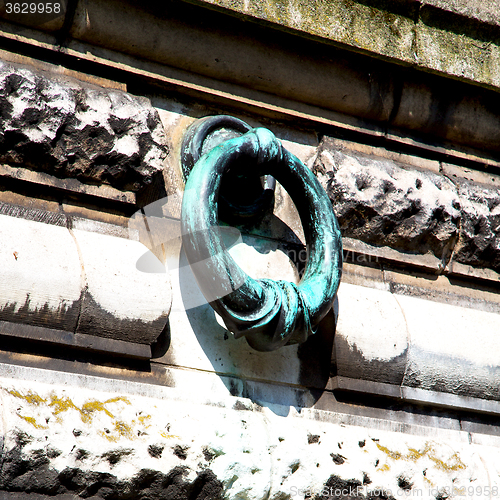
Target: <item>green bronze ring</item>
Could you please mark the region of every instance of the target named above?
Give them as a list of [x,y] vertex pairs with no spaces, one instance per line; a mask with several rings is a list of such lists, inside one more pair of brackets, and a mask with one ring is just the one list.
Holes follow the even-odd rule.
[[[342,247],[340,230],[329,199],[314,175],[301,161],[283,147],[268,129],[258,128],[226,141],[205,154],[197,161],[187,180],[182,206],[182,236],[184,249],[192,270],[203,294],[236,338],[245,336],[250,346],[259,351],[271,351],[288,344],[305,342],[331,307],[340,282],[342,263]],[[227,251],[221,239],[218,215],[218,196],[223,178],[228,172],[250,167],[256,176],[270,175],[278,180],[290,195],[299,212],[308,248],[308,260],[303,276],[298,285],[290,282],[251,278],[239,267]]]
[[[247,175],[246,169],[241,169],[238,174],[229,172],[225,177],[218,197],[219,209],[226,223],[251,223],[260,219],[273,208],[276,181],[272,176],[265,176],[261,179],[254,175]],[[223,142],[232,138],[238,137],[252,129],[250,126],[240,119],[226,115],[204,117],[197,120],[188,128],[184,136],[181,151],[181,162],[184,176],[187,180],[192,169],[201,156]]]

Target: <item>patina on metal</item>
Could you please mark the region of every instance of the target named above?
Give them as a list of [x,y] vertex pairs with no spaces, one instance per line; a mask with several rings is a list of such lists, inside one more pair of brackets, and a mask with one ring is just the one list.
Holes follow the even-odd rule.
[[[283,147],[276,137],[268,129],[256,128],[222,143],[201,155],[189,174],[182,204],[182,239],[187,258],[202,292],[236,338],[245,336],[250,346],[259,351],[271,351],[288,344],[305,342],[331,307],[340,282],[342,263],[342,247],[340,230],[329,199],[316,178],[302,162]],[[277,179],[290,195],[299,212],[308,248],[308,261],[303,275],[298,285],[290,282],[251,278],[237,265],[224,246],[219,225],[219,195],[224,178],[229,175],[258,179],[267,174]]]
[[[238,224],[248,224],[259,220],[267,213],[272,211],[274,202],[275,179],[271,176],[266,176],[248,175],[249,170],[253,174],[251,167],[245,168],[231,169],[227,171],[222,182],[218,199],[219,214],[224,222]],[[192,169],[201,156],[225,141],[239,136],[251,130],[250,126],[240,119],[225,115],[205,117],[196,121],[189,127],[184,136],[181,153],[181,161],[184,176],[187,180]]]

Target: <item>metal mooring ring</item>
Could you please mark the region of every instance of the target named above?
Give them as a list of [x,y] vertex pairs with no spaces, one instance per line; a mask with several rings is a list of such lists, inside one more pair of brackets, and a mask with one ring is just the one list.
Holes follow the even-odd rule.
[[[342,247],[340,230],[328,196],[310,170],[297,158],[283,147],[276,137],[268,129],[256,128],[240,136],[226,141],[205,154],[197,161],[188,178],[183,199],[181,228],[183,245],[193,273],[204,296],[237,339],[244,335],[250,346],[259,351],[271,351],[287,344],[304,342],[313,332],[315,328],[331,307],[340,282],[342,263]],[[221,228],[218,219],[218,197],[222,179],[231,170],[241,165],[251,165],[257,176],[270,175],[277,179],[290,195],[299,212],[308,248],[308,259],[303,276],[298,285],[290,282],[251,278],[239,267],[227,251],[221,239]]]
[[[261,179],[252,173],[249,177],[244,169],[239,169],[239,173],[226,175],[225,182],[221,187],[218,200],[220,213],[224,215],[224,222],[233,223],[250,223],[261,218],[273,208],[276,182],[272,176],[266,176]],[[250,126],[240,119],[226,115],[204,117],[197,120],[189,127],[184,136],[181,151],[181,160],[184,178],[187,179],[192,169],[201,156],[226,140],[239,136],[251,130]]]

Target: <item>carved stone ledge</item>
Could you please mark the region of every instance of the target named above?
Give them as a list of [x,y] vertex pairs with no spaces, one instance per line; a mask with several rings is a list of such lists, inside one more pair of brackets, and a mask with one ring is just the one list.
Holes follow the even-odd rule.
[[0,127],[0,162],[48,173],[60,178],[73,178],[88,184],[107,184],[120,190],[138,191],[151,183],[161,172],[167,149],[163,128],[157,112],[147,99],[119,91],[99,88],[69,79],[45,74],[21,66],[0,62],[0,106],[2,110],[2,119]]

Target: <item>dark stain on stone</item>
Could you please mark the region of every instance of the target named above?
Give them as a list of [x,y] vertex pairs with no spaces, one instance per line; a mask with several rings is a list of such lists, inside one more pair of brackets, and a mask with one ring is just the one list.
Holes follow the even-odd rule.
[[0,474],[0,491],[25,493],[51,496],[62,495],[71,495],[82,498],[129,500],[135,498],[147,500],[222,500],[223,485],[211,470],[203,469],[192,482],[186,479],[188,468],[179,466],[166,473],[149,469],[143,469],[130,479],[122,480],[111,474],[84,470],[68,467],[59,472],[51,467],[47,452],[42,449],[29,453],[23,453],[23,446],[18,444],[12,449],[3,452],[1,457],[3,465]]
[[160,458],[164,449],[163,445],[156,444],[152,444],[148,446],[148,452],[151,457],[156,458]]
[[66,300],[62,302],[56,311],[46,303],[42,306],[32,307],[30,293],[27,293],[23,304],[12,302],[0,308],[0,320],[16,323],[23,323],[38,326],[73,332],[76,328],[78,317],[80,310],[80,299],[74,301],[69,305]]
[[168,320],[168,315],[163,315],[150,322],[142,321],[138,319],[132,320],[124,319],[120,319],[102,308],[89,291],[86,289],[82,301],[82,305],[81,312],[76,333],[82,333],[107,338],[141,344],[146,344],[151,345],[166,328]]
[[372,380],[389,384],[400,386],[403,382],[407,365],[408,349],[407,348],[388,362],[375,359],[367,359],[355,344],[351,345],[342,336],[337,336],[336,340],[337,370],[337,374],[355,379]]
[[440,492],[435,496],[436,500],[446,500],[450,497],[449,496],[447,493],[443,492]]
[[202,452],[206,461],[209,462],[210,462],[216,457],[216,453],[214,451],[207,447],[202,448]]
[[48,447],[46,452],[49,459],[52,459],[57,457],[61,455],[62,453],[62,451],[51,447]]
[[365,472],[363,472],[363,485],[367,485],[372,483],[372,481],[368,474]]
[[339,454],[335,454],[333,453],[329,455],[332,457],[333,462],[337,465],[341,465],[345,462],[346,458]]
[[125,456],[127,456],[133,454],[133,450],[129,449],[118,449],[114,450],[111,450],[103,454],[102,457],[108,461],[110,465],[115,465]]
[[[229,381],[229,391],[232,396],[237,396],[241,393],[240,392],[238,385],[234,379],[230,378]],[[246,409],[252,409],[250,408],[243,408]],[[237,409],[241,409],[239,408],[234,408]]]
[[33,437],[22,431],[17,430],[15,436],[16,443],[19,448],[21,448],[28,444],[32,441]]
[[353,479],[345,480],[336,475],[332,475],[325,484],[322,489],[320,494],[315,496],[315,500],[396,500],[390,494],[381,488],[373,491],[368,491],[365,496],[364,492],[366,489],[359,480]]
[[236,402],[233,407],[234,410],[245,411],[251,411],[252,409],[252,407],[246,405],[240,401],[236,401]]
[[406,491],[410,491],[413,486],[413,483],[406,477],[404,475],[400,475],[397,479],[398,483],[398,487]]
[[185,460],[187,457],[187,451],[189,447],[185,446],[176,445],[173,450],[173,454],[182,460]]
[[329,379],[330,374],[333,344],[333,340],[335,333],[335,318],[332,310],[323,319],[318,326],[315,334],[309,337],[308,340],[299,346],[297,354],[300,361],[300,366],[299,381],[302,386],[318,390],[311,392],[315,400],[319,399]]
[[75,459],[79,461],[84,460],[89,456],[89,452],[88,451],[81,448],[80,448],[76,450],[75,455]]
[[366,442],[365,440],[361,440],[363,441],[359,441],[358,444],[360,448],[363,448],[365,446]]
[[308,444],[312,444],[319,443],[320,441],[320,436],[318,435],[308,434]]

